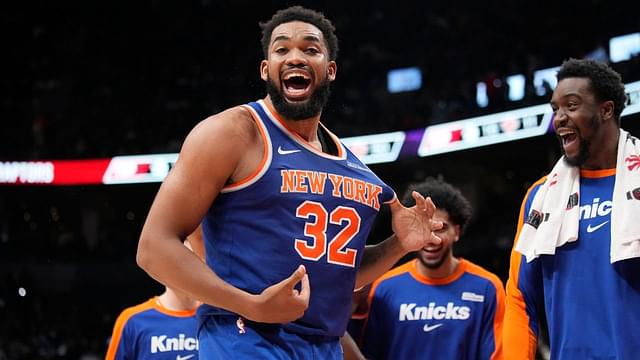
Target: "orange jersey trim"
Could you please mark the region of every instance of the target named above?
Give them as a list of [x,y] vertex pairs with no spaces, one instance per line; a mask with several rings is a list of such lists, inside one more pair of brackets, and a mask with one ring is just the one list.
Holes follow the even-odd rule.
[[394,191],[394,195],[393,198],[383,203],[385,204],[389,204],[389,205],[394,203],[396,202],[400,202],[397,196]]
[[272,104],[265,99],[259,102],[267,108],[269,114],[275,119],[277,124],[299,143],[309,150],[323,157],[338,160],[342,160],[346,158],[346,155],[341,142],[338,140],[337,136],[330,131],[321,123],[318,124],[328,133],[338,149],[338,155],[336,156],[325,153],[312,146],[307,140],[300,136],[297,132],[293,130],[274,108]]
[[153,308],[156,301],[156,297],[138,305],[125,309],[118,317],[114,326],[113,332],[105,358],[107,360],[111,360],[115,359],[117,350],[121,339],[123,330],[126,324],[131,317],[137,314],[142,312]]
[[175,310],[169,309],[163,306],[159,300],[159,296],[156,296],[149,301],[154,301],[153,307],[158,311],[167,315],[178,317],[190,317],[195,315],[197,308],[186,310]]
[[271,142],[264,124],[263,124],[258,115],[250,106],[246,105],[241,106],[248,110],[257,125],[263,144],[263,155],[259,166],[248,176],[234,183],[224,186],[221,192],[228,192],[238,190],[246,187],[258,180],[260,176],[266,172],[267,164],[271,158]]
[[593,170],[581,169],[580,171],[580,175],[581,177],[590,178],[598,178],[611,176],[616,174],[616,169],[614,168],[612,169]]
[[[529,326],[530,319],[526,311],[526,305],[524,297],[519,288],[519,273],[522,259],[522,255],[514,249],[519,238],[524,222],[526,201],[535,187],[545,182],[548,177],[544,176],[530,186],[521,204],[514,243],[511,251],[510,260],[509,278],[506,285],[505,313],[504,317],[503,336],[503,350],[505,359],[535,359],[537,343],[537,338]],[[523,338],[522,333],[527,330],[527,336]]]
[[496,309],[493,324],[495,349],[490,358],[493,360],[503,359],[503,339],[502,341],[504,324],[505,304],[505,292],[503,283],[496,275],[475,264],[465,261],[466,265],[466,271],[470,273],[486,279],[492,283],[496,290]]
[[443,285],[451,283],[457,280],[463,275],[467,268],[467,262],[461,259],[459,262],[457,267],[453,273],[443,278],[431,278],[423,275],[419,273],[417,267],[418,259],[415,259],[410,262],[410,274],[418,281],[424,284],[431,285]]
[[[410,261],[390,270],[373,282],[367,297],[367,307],[366,312],[362,314],[362,318],[365,318],[362,328],[366,329],[368,325],[369,315],[374,294],[379,284],[386,279],[401,275],[411,271],[412,266],[415,266],[412,261]],[[358,344],[362,346],[364,339],[364,332],[363,332],[360,339],[358,339]]]

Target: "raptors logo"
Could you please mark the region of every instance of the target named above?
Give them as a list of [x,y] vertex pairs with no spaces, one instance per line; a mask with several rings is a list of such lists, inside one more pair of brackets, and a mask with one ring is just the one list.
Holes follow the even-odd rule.
[[628,163],[627,167],[629,171],[633,171],[635,169],[640,168],[640,155],[631,155],[625,158],[625,162]]

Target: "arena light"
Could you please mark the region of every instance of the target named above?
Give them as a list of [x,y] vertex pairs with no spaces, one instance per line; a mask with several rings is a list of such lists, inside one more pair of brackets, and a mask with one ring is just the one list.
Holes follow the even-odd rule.
[[542,96],[547,95],[547,88],[545,87],[545,83],[549,84],[550,90],[554,90],[557,83],[556,73],[560,68],[560,66],[549,68],[535,71],[533,81],[537,96]]
[[609,53],[610,59],[613,63],[630,60],[631,58],[640,54],[640,32],[636,32],[611,38],[609,42]]
[[417,90],[421,88],[422,84],[422,73],[419,67],[410,67],[404,68],[390,70],[387,75],[387,88],[390,93],[397,93]]
[[489,99],[487,93],[487,87],[485,82],[478,82],[476,85],[476,103],[479,107],[484,108],[488,106],[489,104]]
[[640,113],[640,81],[639,81],[625,85],[625,89],[628,97],[627,101],[627,105],[621,114],[621,116],[625,116],[637,113]]
[[508,96],[509,100],[514,101],[518,101],[523,99],[525,95],[525,85],[526,79],[523,74],[517,74],[506,77],[506,81],[509,87]]

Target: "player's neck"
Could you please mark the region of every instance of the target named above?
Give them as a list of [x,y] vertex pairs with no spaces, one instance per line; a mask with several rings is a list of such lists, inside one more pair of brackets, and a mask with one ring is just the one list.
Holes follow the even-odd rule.
[[433,279],[440,279],[445,278],[453,274],[457,269],[459,264],[459,260],[453,256],[449,256],[439,267],[435,268],[430,268],[424,265],[421,261],[417,260],[417,269],[420,274],[426,277]]
[[179,294],[171,289],[167,289],[163,294],[158,297],[158,301],[161,306],[165,308],[170,310],[179,311],[192,310],[198,306],[198,302],[184,295]]
[[309,143],[315,143],[319,144],[318,133],[319,124],[320,120],[319,114],[317,117],[301,120],[290,120],[284,119],[288,127]]
[[[295,120],[285,118],[282,114],[278,113],[278,117],[284,122],[288,129],[294,132],[306,141],[321,149],[319,140],[318,139],[318,129],[321,116],[321,112],[307,119]],[[265,99],[269,104],[272,111],[277,111],[269,95]]]
[[[599,151],[593,151],[590,157],[581,167],[581,169],[592,170],[612,169],[616,167],[617,163],[617,153],[619,133],[619,128],[616,127],[611,129],[605,128],[602,129],[603,135],[601,135],[602,140],[600,145],[596,147]],[[615,126],[610,125],[609,127]]]

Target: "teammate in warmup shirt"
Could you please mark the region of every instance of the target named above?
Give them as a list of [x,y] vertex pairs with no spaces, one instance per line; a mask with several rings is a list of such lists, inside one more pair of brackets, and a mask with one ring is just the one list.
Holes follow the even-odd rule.
[[511,259],[507,292],[504,337],[505,356],[509,359],[535,359],[536,343],[540,331],[539,318],[546,317],[552,359],[639,359],[640,353],[640,221],[640,141],[620,128],[620,117],[627,101],[620,75],[605,64],[590,60],[570,60],[564,62],[557,74],[558,83],[552,95],[553,126],[560,143],[563,155],[548,175],[533,184],[523,200]]
[[[458,189],[443,181],[431,178],[408,188],[432,198],[437,207],[434,218],[443,222],[443,228],[436,232],[442,241],[428,245],[417,252],[415,259],[391,270],[373,283],[368,299],[368,316],[365,323],[363,349],[364,355],[369,359],[502,359],[502,331],[505,295],[502,282],[497,276],[467,260],[453,256],[453,246],[460,238],[471,217],[471,205]],[[411,196],[405,196],[403,202],[409,206],[413,201]]]
[[[196,310],[199,303],[181,292],[165,286],[165,292],[159,296],[154,297],[141,304],[127,308],[118,317],[115,324],[106,356],[106,360],[125,360],[129,359],[146,360],[160,359],[183,360],[198,360],[198,352],[197,325]],[[191,248],[189,241],[185,241],[185,246]]]
[[[391,188],[384,183],[338,140],[320,121],[322,110],[329,96],[329,89],[338,72],[336,61],[338,45],[333,25],[322,13],[297,6],[278,11],[269,21],[261,24],[264,57],[258,70],[266,85],[267,95],[264,99],[231,108],[202,121],[187,136],[177,162],[164,181],[151,208],[141,234],[137,256],[138,264],[155,278],[204,302],[198,311],[200,356],[204,359],[342,359],[339,338],[345,333],[353,290],[373,281],[407,253],[441,240],[432,232],[443,224],[432,219],[435,209],[432,201],[414,192],[415,206],[407,208],[400,204]],[[393,235],[378,244],[364,247],[377,213],[386,204],[391,208]],[[206,264],[180,246],[180,241],[201,223],[205,242]]]

